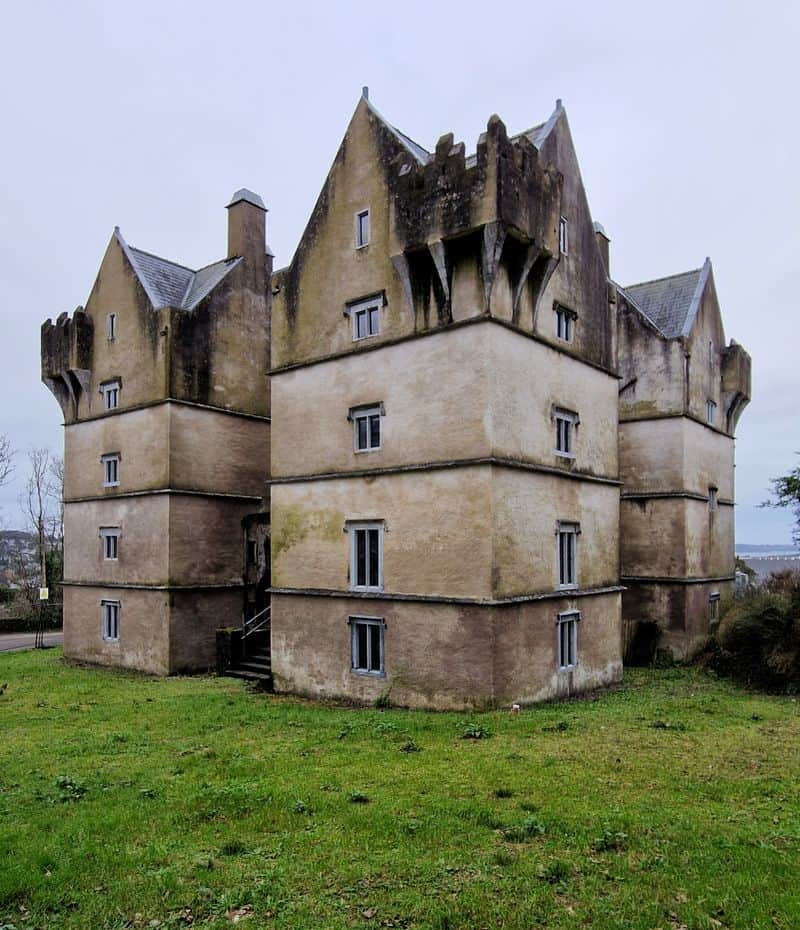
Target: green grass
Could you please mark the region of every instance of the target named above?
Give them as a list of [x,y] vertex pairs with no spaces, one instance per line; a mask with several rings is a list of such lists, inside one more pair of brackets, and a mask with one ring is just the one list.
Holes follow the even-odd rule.
[[755,695],[693,670],[627,671],[623,688],[594,700],[542,706],[521,713],[441,714],[327,706],[250,692],[240,682],[207,678],[156,680],[122,673],[66,667],[57,651],[0,655],[0,759],[0,928],[220,928],[233,926],[327,930],[390,927],[448,930],[574,928],[795,930],[800,924],[800,707],[796,699]]

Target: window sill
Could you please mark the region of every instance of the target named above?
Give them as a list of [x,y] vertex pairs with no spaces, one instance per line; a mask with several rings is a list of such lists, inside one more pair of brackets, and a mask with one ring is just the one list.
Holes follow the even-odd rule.
[[380,586],[371,587],[361,586],[352,586],[348,588],[348,590],[357,593],[383,593],[384,589],[382,585]]
[[574,584],[558,585],[557,586],[556,590],[561,591],[574,591],[579,589],[579,585],[576,583],[572,583]]
[[365,449],[355,449],[354,452],[356,455],[370,453],[380,451],[381,447],[376,447]]
[[350,669],[351,673],[357,676],[377,679],[386,678],[386,674],[385,671],[379,671],[377,672],[353,668]]
[[571,453],[564,452],[557,450],[553,450],[555,457],[563,459],[572,462],[574,462],[576,458],[575,454]]
[[561,673],[571,672],[578,668],[578,662],[573,665],[565,666],[558,666],[558,672]]

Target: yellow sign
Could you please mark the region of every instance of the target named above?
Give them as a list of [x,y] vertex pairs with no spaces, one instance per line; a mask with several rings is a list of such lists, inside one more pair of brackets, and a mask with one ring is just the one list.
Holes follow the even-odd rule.
[[49,599],[49,589],[46,587],[41,587],[39,590],[39,598],[41,601],[45,601]]

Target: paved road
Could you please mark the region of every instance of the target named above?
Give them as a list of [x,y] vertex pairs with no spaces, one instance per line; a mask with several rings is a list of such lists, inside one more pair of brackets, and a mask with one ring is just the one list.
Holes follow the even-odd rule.
[[[0,653],[15,650],[33,648],[35,635],[34,633],[4,633],[0,635]],[[45,645],[63,645],[63,633],[59,631],[45,633]]]

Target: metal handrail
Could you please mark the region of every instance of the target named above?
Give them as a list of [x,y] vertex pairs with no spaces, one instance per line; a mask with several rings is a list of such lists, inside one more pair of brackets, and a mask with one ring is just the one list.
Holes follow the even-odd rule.
[[242,625],[242,639],[244,640],[251,634],[263,630],[270,621],[271,606],[268,606],[259,613],[248,619],[243,618]]

